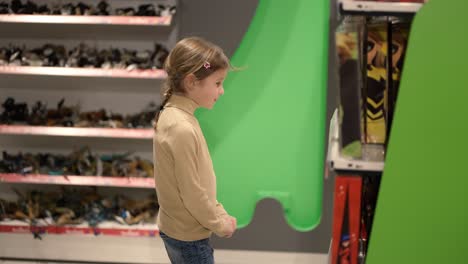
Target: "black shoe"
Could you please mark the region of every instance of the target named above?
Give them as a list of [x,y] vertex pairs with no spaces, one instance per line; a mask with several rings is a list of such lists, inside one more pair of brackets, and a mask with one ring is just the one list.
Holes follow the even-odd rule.
[[109,10],[109,5],[106,1],[102,0],[103,1],[100,1],[97,7],[98,11],[97,10],[97,15],[104,16],[109,16],[110,12],[109,14],[108,8]]
[[34,3],[30,1],[27,1],[26,5],[24,5],[22,9],[20,9],[18,13],[21,14],[33,14],[37,13],[38,8],[37,4]]
[[22,4],[21,0],[12,0],[11,3],[11,4],[10,8],[13,14],[18,14],[21,9],[23,8],[23,4]]
[[140,5],[136,14],[136,16],[159,16],[160,14],[160,12],[156,12],[156,10],[153,4],[143,4],[145,5]]
[[47,15],[51,14],[51,10],[45,5],[42,5],[38,7],[37,10],[37,14],[43,15]]
[[15,103],[15,100],[10,97],[6,99],[6,100],[2,105],[3,109],[4,107],[4,111],[2,114],[0,118],[1,123],[6,124],[11,124],[15,122],[25,122],[28,118],[29,111],[26,103]]
[[81,2],[79,2],[76,7],[75,10],[77,15],[85,15],[87,16],[92,15],[92,10],[91,6],[85,4]]
[[0,5],[0,14],[8,14],[10,13],[10,9],[8,3],[4,2],[1,2]]

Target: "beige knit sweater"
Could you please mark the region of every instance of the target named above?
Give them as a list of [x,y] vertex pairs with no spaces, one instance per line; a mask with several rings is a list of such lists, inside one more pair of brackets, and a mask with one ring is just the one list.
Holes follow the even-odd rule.
[[225,236],[229,230],[230,221],[227,220],[227,214],[223,207],[216,199],[216,178],[206,141],[194,113],[198,105],[192,100],[183,96],[173,95],[162,111],[157,126],[153,142],[156,190],[160,207],[157,221],[159,229],[167,235],[173,238],[184,241],[191,241],[208,238],[213,232],[219,236]]

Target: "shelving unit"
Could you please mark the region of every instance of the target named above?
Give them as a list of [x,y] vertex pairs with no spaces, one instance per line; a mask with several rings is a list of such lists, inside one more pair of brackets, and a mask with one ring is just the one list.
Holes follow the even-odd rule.
[[339,86],[339,106],[330,121],[327,161],[328,168],[335,172],[334,202],[332,236],[329,260],[330,264],[345,263],[365,263],[367,248],[371,235],[373,219],[382,175],[385,167],[385,153],[388,139],[390,135],[392,119],[401,73],[404,69],[404,57],[406,50],[411,19],[423,6],[422,1],[398,2],[338,0],[338,27],[334,29],[336,38],[336,54],[332,54],[336,59],[336,70]]
[[[57,226],[39,219],[33,227],[25,221],[5,219],[0,224],[0,258],[41,259],[59,259],[73,261],[101,262],[150,263],[167,261],[157,225],[150,221],[144,224],[126,225],[108,221],[99,223],[95,229],[88,224]],[[163,69],[118,69],[43,67],[1,65],[0,72],[5,81],[0,88],[7,90],[0,98],[2,102],[10,95],[17,100],[30,103],[52,97],[50,104],[57,103],[55,98],[63,96],[68,104],[77,96],[77,103],[85,101],[84,111],[92,111],[103,108],[113,113],[125,114],[134,113],[152,101],[158,102],[158,87],[167,76]],[[74,46],[72,39],[78,42],[88,41],[89,46],[148,50],[155,41],[170,49],[177,39],[178,30],[175,16],[140,17],[136,16],[0,15],[0,30],[5,39],[4,44],[8,46],[8,39],[18,39],[28,44],[37,43],[40,38],[59,42],[68,48]],[[0,124],[0,146],[4,142],[2,151],[7,151],[11,148],[24,152],[68,152],[73,147],[87,145],[94,150],[93,144],[103,152],[131,151],[146,160],[151,160],[149,151],[154,132],[153,128],[63,127],[33,126],[16,123],[11,124]],[[66,175],[0,173],[0,191],[3,198],[16,199],[12,187],[25,193],[31,190],[84,190],[88,187],[109,198],[122,195],[135,201],[154,193],[155,183],[153,178]],[[136,254],[136,258],[115,252],[116,248],[123,246]],[[90,253],[94,247],[110,252],[106,254]],[[41,234],[42,240],[33,239],[32,231]],[[166,5],[177,4],[178,0],[170,0],[162,3]],[[26,245],[32,245],[30,250],[21,250]],[[115,7],[122,7],[127,4],[119,2]],[[128,5],[138,5],[138,2],[129,2]],[[50,150],[42,146],[49,145]]]

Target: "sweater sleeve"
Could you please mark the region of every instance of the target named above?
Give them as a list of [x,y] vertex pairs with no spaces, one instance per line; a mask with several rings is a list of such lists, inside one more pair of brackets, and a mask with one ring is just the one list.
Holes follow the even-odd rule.
[[229,215],[224,208],[222,204],[217,201],[216,200],[217,215],[221,217],[229,216]]
[[199,143],[194,130],[190,125],[179,124],[171,129],[172,147],[172,152],[174,160],[175,174],[180,194],[182,201],[187,209],[198,222],[206,228],[212,231],[217,235],[222,237],[226,235],[229,230],[228,222],[223,212],[224,210],[217,201],[210,201],[207,194],[206,189],[202,186],[198,172],[198,147]]

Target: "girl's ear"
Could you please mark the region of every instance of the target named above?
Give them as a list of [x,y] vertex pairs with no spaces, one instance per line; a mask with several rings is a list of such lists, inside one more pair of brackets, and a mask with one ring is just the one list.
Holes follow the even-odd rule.
[[192,91],[194,88],[197,81],[197,79],[195,75],[193,74],[188,74],[184,79],[184,88],[188,90],[188,91]]

